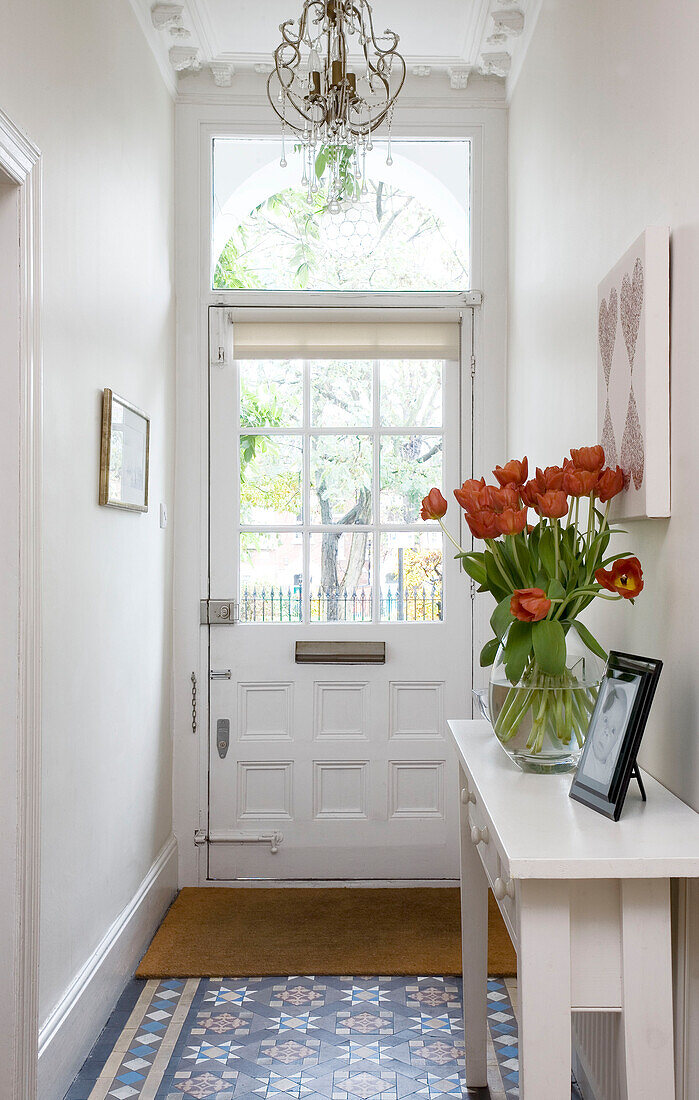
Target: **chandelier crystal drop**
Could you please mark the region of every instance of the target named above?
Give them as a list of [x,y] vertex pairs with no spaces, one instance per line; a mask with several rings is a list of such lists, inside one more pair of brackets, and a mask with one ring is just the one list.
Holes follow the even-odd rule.
[[305,0],[299,20],[288,20],[280,25],[282,40],[273,53],[274,67],[267,80],[268,101],[281,121],[282,147],[280,165],[286,167],[287,130],[299,135],[303,166],[302,183],[307,187],[309,202],[318,190],[321,178],[328,172],[328,210],[334,214],[346,200],[357,201],[366,190],[366,155],[373,149],[372,134],[386,121],[388,128],[387,165],[391,166],[391,129],[395,102],[406,77],[405,59],[397,52],[399,36],[388,28],[381,35],[374,31],[372,9],[367,0]]

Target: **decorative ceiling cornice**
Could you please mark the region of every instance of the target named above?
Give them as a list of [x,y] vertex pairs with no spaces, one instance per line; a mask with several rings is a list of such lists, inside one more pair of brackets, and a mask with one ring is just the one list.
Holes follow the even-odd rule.
[[[269,54],[245,53],[227,48],[230,44],[220,40],[209,0],[184,0],[180,3],[154,2],[150,0],[131,0],[170,89],[176,88],[179,96],[187,93],[189,100],[193,89],[186,84],[192,73],[207,73],[212,95],[221,94],[216,89],[235,90],[237,74],[251,73],[266,74],[271,70],[271,44]],[[472,76],[477,75],[509,83],[509,74],[518,75],[541,5],[541,0],[473,0],[470,5],[464,3],[464,26],[454,28],[453,42],[462,42],[461,51],[451,56],[405,55],[408,72],[427,84],[448,82],[448,87],[456,94],[467,92]],[[195,83],[203,95],[205,87],[200,77]],[[290,0],[289,15],[293,16],[295,0]]]

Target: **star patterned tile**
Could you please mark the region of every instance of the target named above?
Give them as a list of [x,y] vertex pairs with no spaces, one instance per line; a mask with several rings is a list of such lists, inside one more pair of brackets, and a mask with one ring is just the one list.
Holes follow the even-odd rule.
[[[105,1095],[109,1100],[138,1100],[144,1089],[157,1100],[323,1100],[464,1100],[469,1095],[464,1082],[464,1043],[460,979],[448,976],[392,977],[360,976],[322,977],[298,975],[287,978],[221,978],[132,982],[118,1013],[118,1024],[110,1024],[99,1042],[100,1060],[91,1056],[65,1100],[83,1100],[88,1097],[109,1057],[118,1061]],[[502,1090],[490,1093],[493,1100],[519,1099],[518,1026],[505,980],[488,979],[487,996],[490,1050],[500,1073]],[[128,1014],[128,1043],[120,1042],[125,1018]]]

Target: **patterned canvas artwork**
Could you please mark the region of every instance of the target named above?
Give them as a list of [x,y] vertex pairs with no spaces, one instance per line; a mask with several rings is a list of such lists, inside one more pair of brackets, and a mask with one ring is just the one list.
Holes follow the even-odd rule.
[[601,283],[598,290],[598,436],[605,449],[607,464],[621,466],[626,476],[627,492],[616,498],[613,507],[613,517],[621,519],[669,516],[670,512],[669,355],[669,230],[665,227],[651,227],[645,231]]

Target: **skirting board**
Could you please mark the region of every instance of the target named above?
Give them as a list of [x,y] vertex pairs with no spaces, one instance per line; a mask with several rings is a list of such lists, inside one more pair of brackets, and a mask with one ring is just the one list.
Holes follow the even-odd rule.
[[172,835],[162,849],[133,897],[115,920],[40,1029],[39,1040],[38,1096],[43,1100],[62,1100],[104,1025],[113,1007],[155,932],[177,889],[177,842]]

